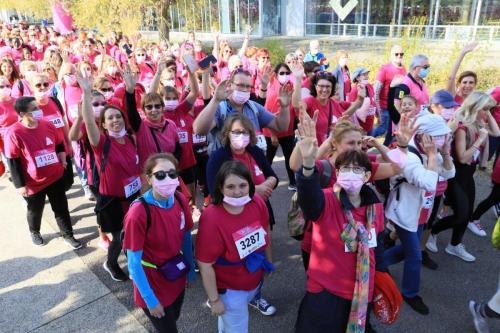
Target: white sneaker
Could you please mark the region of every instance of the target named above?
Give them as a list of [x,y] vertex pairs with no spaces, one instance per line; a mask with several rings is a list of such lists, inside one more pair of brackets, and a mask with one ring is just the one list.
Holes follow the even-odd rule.
[[448,254],[456,256],[467,262],[473,262],[477,259],[475,257],[466,251],[464,245],[461,243],[455,246],[454,246],[450,244],[449,243],[445,250]]
[[475,220],[470,222],[469,222],[467,227],[468,227],[469,230],[476,235],[481,237],[485,237],[488,235],[482,227],[479,220]]
[[477,332],[482,333],[490,333],[490,331],[488,325],[487,320],[484,316],[483,317],[479,311],[479,304],[474,301],[470,300],[472,301],[469,301],[469,309],[473,317],[474,325],[476,329]]
[[431,252],[436,253],[438,252],[437,243],[437,235],[430,234],[429,238],[425,245],[427,249]]

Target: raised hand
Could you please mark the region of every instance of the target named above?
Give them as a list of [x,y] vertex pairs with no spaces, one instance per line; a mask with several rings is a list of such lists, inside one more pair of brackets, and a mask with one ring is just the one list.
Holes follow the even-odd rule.
[[91,77],[88,77],[86,72],[81,73],[80,71],[76,71],[76,78],[79,85],[82,90],[86,92],[90,92],[91,91],[93,86],[93,82]]
[[244,31],[245,38],[249,38],[249,36],[251,33],[253,29],[250,25],[246,25],[245,28],[245,33]]
[[431,137],[427,134],[423,134],[421,137],[421,145],[423,152],[427,155],[436,154],[437,151],[436,146],[433,141]]
[[416,132],[419,126],[415,125],[417,118],[412,116],[408,114],[403,113],[400,120],[399,128],[395,133],[399,146],[407,146],[409,142]]
[[304,75],[304,69],[302,64],[297,61],[297,62],[291,64],[290,69],[295,77],[297,77],[302,78]]
[[268,64],[263,69],[260,75],[260,82],[262,87],[267,87],[268,84],[271,78],[274,74],[272,67]]
[[298,139],[297,145],[299,148],[303,160],[302,163],[305,166],[310,167],[314,166],[315,161],[318,149],[318,142],[316,136],[316,124],[319,112],[320,111],[316,110],[312,119],[309,116],[305,111],[301,111],[299,117],[300,121],[298,125],[298,128],[295,133]]
[[163,57],[162,57],[159,62],[157,68],[157,74],[158,72],[161,76],[161,74],[166,67],[166,59]]
[[225,80],[221,81],[217,86],[214,92],[214,97],[217,101],[221,101],[226,99],[231,95],[232,91],[232,90],[229,85],[229,80]]
[[284,108],[289,106],[291,102],[293,89],[291,84],[289,83],[288,83],[280,87],[279,94],[279,102],[281,107]]
[[358,94],[357,92],[358,99],[359,98],[363,99],[368,96],[367,95],[366,86],[360,83],[358,84],[357,85]]
[[465,45],[462,50],[462,53],[465,54],[469,53],[475,50],[479,44],[479,42],[472,42]]
[[135,86],[137,81],[137,74],[131,70],[131,68],[128,64],[124,64],[124,69],[122,73],[122,76],[124,80],[126,86],[126,90],[131,93],[135,90]]

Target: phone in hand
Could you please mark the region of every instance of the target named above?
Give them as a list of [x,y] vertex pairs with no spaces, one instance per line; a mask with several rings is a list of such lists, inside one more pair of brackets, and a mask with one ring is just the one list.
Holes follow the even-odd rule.
[[190,72],[193,73],[197,72],[195,71],[199,68],[194,58],[191,54],[184,54],[183,58],[184,62],[187,66],[188,67]]
[[210,55],[206,57],[205,58],[198,62],[198,66],[202,69],[206,69],[208,67],[212,64],[213,64],[217,62],[217,60],[214,55]]

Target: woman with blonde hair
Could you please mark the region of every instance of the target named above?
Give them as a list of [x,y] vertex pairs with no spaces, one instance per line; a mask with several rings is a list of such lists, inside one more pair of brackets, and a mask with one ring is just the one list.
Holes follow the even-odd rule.
[[[475,257],[466,251],[462,243],[462,239],[474,209],[475,191],[474,173],[479,162],[481,153],[485,154],[485,146],[489,135],[496,137],[500,135],[500,130],[490,111],[497,103],[488,95],[481,92],[472,92],[464,101],[461,107],[455,114],[454,120],[449,125],[454,135],[451,152],[454,159],[456,174],[454,179],[449,180],[445,194],[451,204],[454,214],[443,218],[433,225],[431,235],[425,247],[432,252],[437,252],[437,234],[442,231],[451,228],[453,229],[451,241],[445,250],[448,254],[456,256],[467,262],[475,262]],[[475,222],[475,227],[478,231],[482,231],[480,224]]]
[[340,101],[346,101],[351,89],[351,83],[350,72],[348,66],[348,52],[344,50],[340,50],[336,52],[334,57],[337,64],[335,68],[333,69],[332,73],[335,77],[336,81],[339,85],[339,89]]

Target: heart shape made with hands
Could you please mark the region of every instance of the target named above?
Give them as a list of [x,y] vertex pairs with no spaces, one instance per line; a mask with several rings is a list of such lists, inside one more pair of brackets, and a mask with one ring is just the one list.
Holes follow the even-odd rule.
[[342,22],[349,15],[358,4],[358,0],[350,0],[344,5],[343,6],[341,0],[330,0],[330,5]]

